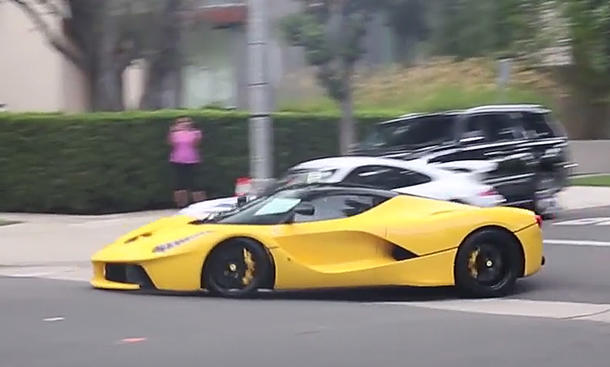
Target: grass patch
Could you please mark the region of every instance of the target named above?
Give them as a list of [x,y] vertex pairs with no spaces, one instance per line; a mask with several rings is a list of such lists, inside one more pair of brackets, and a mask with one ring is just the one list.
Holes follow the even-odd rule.
[[591,186],[610,187],[610,175],[601,175],[597,176],[579,177],[570,179],[571,185],[576,186]]
[[[427,63],[410,67],[404,67],[395,65],[359,73],[354,79],[354,107],[359,112],[392,111],[397,115],[413,112],[432,112],[456,109],[463,109],[480,105],[506,103],[537,103],[553,107],[553,95],[562,89],[555,84],[547,73],[532,70],[516,64],[511,77],[511,81],[505,90],[499,89],[496,82],[497,74],[497,64],[493,61],[482,59],[472,59],[463,61],[441,58]],[[278,100],[279,111],[318,112],[339,112],[339,106],[325,95],[323,89],[314,90],[315,78],[304,74],[295,77],[293,84],[304,88],[302,93],[284,93]]]

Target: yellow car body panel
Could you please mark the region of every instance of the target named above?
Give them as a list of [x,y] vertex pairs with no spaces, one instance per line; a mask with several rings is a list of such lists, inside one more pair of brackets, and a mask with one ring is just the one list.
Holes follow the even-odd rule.
[[276,274],[275,289],[289,290],[315,288],[334,288],[368,286],[390,286],[394,285],[417,286],[445,286],[454,285],[453,268],[453,263],[457,250],[453,250],[400,262],[394,260],[390,258],[367,262],[357,262],[337,264],[336,266],[322,267],[312,267],[295,262],[287,253],[280,249],[272,250],[273,257],[276,264]]
[[524,276],[530,276],[536,273],[541,269],[541,265],[543,258],[543,242],[542,233],[537,226],[530,226],[515,233],[516,236],[522,244],[524,253],[525,265]]
[[[121,289],[138,289],[139,285],[108,281],[103,271],[106,264],[133,264],[143,267],[155,288],[163,290],[190,291],[202,288],[202,271],[206,258],[215,246],[231,238],[246,237],[258,241],[268,250],[275,268],[275,289],[303,289],[395,285],[422,286],[454,286],[454,262],[458,248],[468,235],[483,227],[500,227],[513,233],[521,243],[525,259],[525,276],[533,274],[541,268],[542,248],[541,231],[532,212],[513,208],[482,208],[403,195],[399,195],[361,214],[341,219],[289,224],[265,225],[221,224],[190,224],[194,219],[187,216],[176,216],[159,220],[129,233],[101,250],[93,256],[94,274],[91,284],[98,288]],[[190,240],[164,252],[153,252],[154,247],[185,238]],[[401,248],[414,256],[398,261],[391,253],[397,248]]]

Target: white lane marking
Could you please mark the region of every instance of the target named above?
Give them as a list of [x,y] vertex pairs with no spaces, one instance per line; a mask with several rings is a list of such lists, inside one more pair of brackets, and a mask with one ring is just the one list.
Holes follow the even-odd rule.
[[472,313],[527,317],[534,317],[554,319],[586,320],[610,323],[610,304],[596,304],[565,302],[538,301],[515,299],[484,299],[482,300],[455,300],[420,302],[376,302],[375,304],[385,305],[408,306],[431,309]]
[[596,217],[592,218],[582,218],[578,219],[559,222],[554,223],[551,225],[558,226],[586,226],[590,225],[601,226],[610,226],[610,217]]
[[26,267],[24,268],[0,268],[0,276],[16,278],[38,278],[60,280],[80,281],[83,282],[89,281],[92,273],[91,267]]
[[556,240],[552,239],[550,240],[545,240],[543,241],[545,245],[556,245],[579,246],[584,246],[605,247],[610,247],[610,242],[597,241],[577,240]]
[[43,321],[48,322],[54,322],[66,320],[65,319],[64,317],[50,317],[48,318],[44,318]]
[[0,273],[0,276],[12,277],[17,278],[43,278],[48,276],[52,274],[50,273],[20,273],[16,272],[18,273]]
[[118,341],[117,340],[117,344],[132,344],[139,343],[147,341],[147,338],[145,337],[137,337],[133,338],[124,338]]

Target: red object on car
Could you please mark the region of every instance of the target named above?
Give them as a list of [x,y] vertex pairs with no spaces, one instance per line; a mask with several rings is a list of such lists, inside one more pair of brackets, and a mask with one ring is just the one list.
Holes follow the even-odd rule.
[[251,190],[251,178],[247,177],[241,177],[236,180],[235,192],[235,196],[245,196],[249,194]]

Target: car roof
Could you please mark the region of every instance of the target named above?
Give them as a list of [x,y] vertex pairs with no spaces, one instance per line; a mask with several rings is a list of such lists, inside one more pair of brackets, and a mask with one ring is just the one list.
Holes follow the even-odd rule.
[[480,106],[468,109],[462,112],[466,114],[473,113],[500,112],[529,112],[546,113],[551,111],[542,105],[534,104],[502,104],[500,105],[490,105]]
[[391,124],[424,118],[439,117],[443,116],[446,117],[456,117],[461,115],[465,115],[479,113],[492,113],[515,112],[549,113],[550,109],[542,105],[536,104],[498,104],[496,105],[484,105],[461,110],[452,110],[429,113],[412,113],[403,115],[397,118],[380,122],[379,125]]
[[293,169],[318,169],[322,168],[341,169],[347,169],[373,165],[381,165],[401,167],[408,169],[419,170],[430,170],[431,168],[426,162],[417,160],[405,160],[389,158],[365,156],[347,156],[343,157],[334,157],[317,159],[301,163],[293,167]]
[[316,183],[314,184],[307,184],[287,187],[274,192],[277,194],[286,191],[293,191],[299,197],[304,199],[318,196],[327,195],[373,195],[387,198],[391,198],[402,195],[394,191],[385,190],[381,189],[355,185],[337,184]]
[[460,110],[453,110],[451,111],[446,111],[430,113],[414,113],[403,115],[397,118],[385,121],[380,122],[379,125],[391,124],[409,121],[411,120],[415,120],[423,118],[441,117],[454,117],[459,115],[464,111]]

